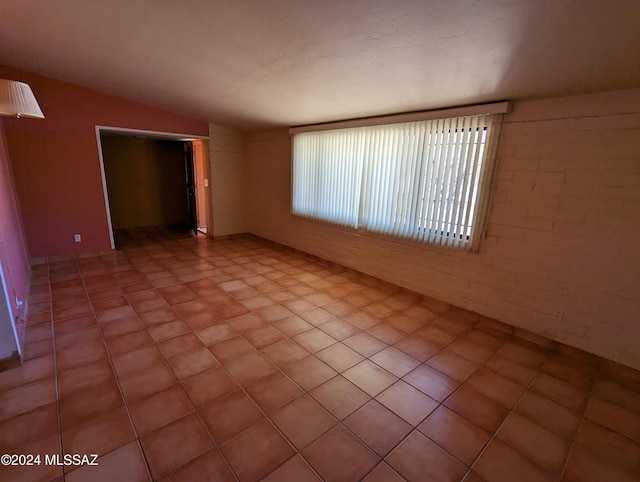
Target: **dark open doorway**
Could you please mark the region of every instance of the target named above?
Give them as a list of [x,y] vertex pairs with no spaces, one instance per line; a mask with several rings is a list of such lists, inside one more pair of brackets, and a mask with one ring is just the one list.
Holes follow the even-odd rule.
[[[104,172],[105,196],[115,248],[119,246],[118,238],[126,238],[141,232],[157,230],[170,231],[179,235],[197,236],[199,225],[207,226],[205,192],[196,190],[196,169],[194,162],[205,163],[202,157],[195,159],[192,140],[164,138],[155,136],[98,130]],[[204,213],[205,219],[198,220],[199,206]],[[199,165],[201,172],[206,168]]]

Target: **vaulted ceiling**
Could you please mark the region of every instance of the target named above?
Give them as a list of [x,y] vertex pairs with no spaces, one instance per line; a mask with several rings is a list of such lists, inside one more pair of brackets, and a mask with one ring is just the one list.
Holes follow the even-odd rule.
[[640,0],[105,0],[2,0],[0,7],[0,64],[12,66],[219,124],[244,130],[303,124],[508,99],[530,99],[640,87]]

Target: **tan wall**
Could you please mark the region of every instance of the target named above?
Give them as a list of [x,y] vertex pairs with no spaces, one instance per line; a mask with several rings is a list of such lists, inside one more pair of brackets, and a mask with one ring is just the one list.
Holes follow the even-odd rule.
[[209,143],[210,149],[212,209],[213,215],[213,236],[219,236],[248,232],[247,219],[247,176],[242,135],[238,132],[210,124],[210,136]]
[[[479,254],[462,253],[405,241],[400,241],[290,216],[291,150],[287,130],[252,133],[246,143],[249,178],[249,229],[253,233],[342,264],[482,314],[586,350],[640,369],[640,212],[640,90],[611,93],[516,103],[513,112],[505,117],[496,183],[489,216],[488,237],[482,241]],[[556,318],[556,311],[563,311],[562,319]]]
[[183,148],[182,143],[118,136],[105,136],[101,139],[113,229],[186,224],[190,223],[188,210]]

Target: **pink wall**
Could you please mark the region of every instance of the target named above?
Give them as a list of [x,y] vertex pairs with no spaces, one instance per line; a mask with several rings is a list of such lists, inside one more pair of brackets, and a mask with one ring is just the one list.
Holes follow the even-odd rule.
[[4,271],[8,291],[12,305],[14,318],[21,315],[15,305],[15,298],[25,301],[28,292],[29,270],[29,263],[23,226],[15,192],[10,160],[8,154],[2,119],[0,119],[0,258]]
[[[0,77],[25,82],[30,85],[45,115],[45,120],[7,118],[4,124],[13,165],[16,188],[23,216],[29,253],[32,258],[83,252],[98,252],[110,249],[110,243],[95,130],[95,125],[208,136],[208,123],[178,115],[130,101],[12,68],[0,66]],[[72,236],[76,233],[82,234],[82,243],[75,243]]]

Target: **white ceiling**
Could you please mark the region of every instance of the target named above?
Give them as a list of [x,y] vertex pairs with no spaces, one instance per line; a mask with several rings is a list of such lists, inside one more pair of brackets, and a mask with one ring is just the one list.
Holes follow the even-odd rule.
[[538,98],[640,87],[640,0],[97,0],[1,0],[0,5],[0,64],[13,66],[219,124],[245,130],[303,124],[508,99]]

